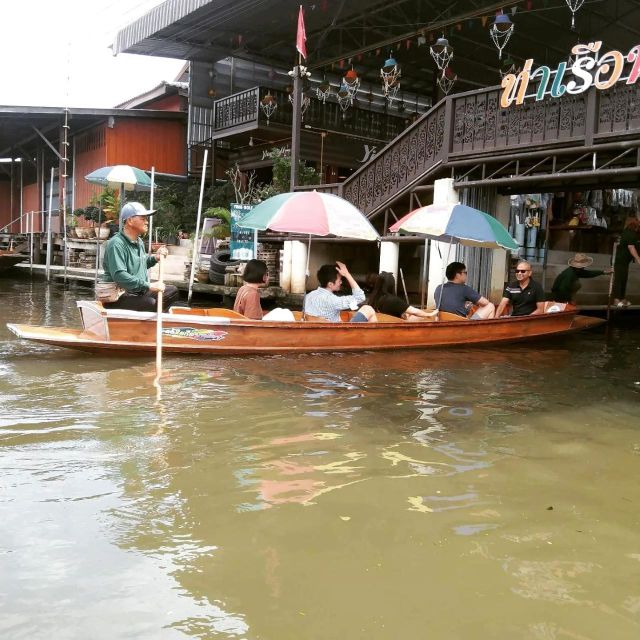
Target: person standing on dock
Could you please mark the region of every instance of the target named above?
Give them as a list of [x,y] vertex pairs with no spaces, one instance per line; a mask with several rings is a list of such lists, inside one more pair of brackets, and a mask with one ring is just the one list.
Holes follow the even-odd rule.
[[618,249],[614,261],[614,277],[613,284],[614,306],[621,308],[629,307],[631,303],[626,298],[626,290],[628,278],[629,265],[633,261],[640,265],[640,221],[635,215],[628,218],[621,236]]
[[578,253],[568,261],[568,267],[559,274],[553,282],[551,294],[553,301],[567,303],[575,303],[576,294],[581,287],[580,279],[585,278],[592,278],[607,274],[612,274],[613,268],[607,268],[603,270],[590,270],[586,269],[593,263],[593,258],[582,253]]
[[512,310],[511,316],[541,315],[544,311],[544,292],[540,284],[536,282],[531,278],[532,272],[532,268],[529,262],[522,260],[517,263],[515,272],[516,276],[516,282],[511,283],[506,286],[500,303],[497,309],[495,316],[497,318],[501,317],[504,313],[508,305],[511,304]]
[[[142,237],[148,230],[148,219],[154,212],[146,209],[141,203],[129,202],[122,207],[120,215],[121,229],[106,243],[104,261],[104,274],[96,288],[97,299],[110,309],[127,309],[137,311],[153,312],[157,310],[157,292],[163,291],[163,309],[166,310],[179,299],[179,292],[175,286],[149,281],[148,270],[158,262],[161,256],[167,257],[167,247],[161,247],[155,255],[147,255]],[[111,289],[115,290],[112,295],[100,294]]]

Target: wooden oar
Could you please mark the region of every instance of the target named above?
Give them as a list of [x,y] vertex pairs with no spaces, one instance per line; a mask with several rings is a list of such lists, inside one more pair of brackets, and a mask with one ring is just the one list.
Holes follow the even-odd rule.
[[[163,301],[163,291],[158,291],[157,296],[157,315],[156,338],[156,379],[160,378],[162,367],[162,323]],[[159,262],[159,273],[158,284],[163,286],[164,266],[164,255],[160,253]]]
[[609,322],[611,313],[612,299],[613,287],[613,283],[615,272],[615,260],[618,246],[618,242],[614,242],[613,248],[611,265],[613,269],[610,276],[607,305],[607,322]]

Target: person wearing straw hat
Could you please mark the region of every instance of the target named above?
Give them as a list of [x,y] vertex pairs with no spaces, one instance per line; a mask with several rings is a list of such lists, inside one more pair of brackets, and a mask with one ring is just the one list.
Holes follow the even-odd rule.
[[142,237],[148,230],[149,217],[155,212],[146,209],[140,202],[129,202],[122,207],[120,214],[121,229],[106,243],[104,261],[104,274],[96,287],[96,296],[107,308],[124,309],[149,312],[157,311],[157,293],[163,291],[163,309],[166,310],[179,299],[179,292],[175,286],[162,283],[149,281],[148,270],[158,262],[161,256],[167,257],[167,247],[161,247],[155,255],[147,255]]
[[593,258],[583,253],[576,253],[572,258],[568,260],[568,267],[559,274],[554,281],[551,292],[551,298],[553,301],[566,303],[575,301],[577,293],[581,287],[580,279],[587,278],[592,278],[612,273],[612,268],[607,268],[603,270],[590,270],[586,269],[593,263]]

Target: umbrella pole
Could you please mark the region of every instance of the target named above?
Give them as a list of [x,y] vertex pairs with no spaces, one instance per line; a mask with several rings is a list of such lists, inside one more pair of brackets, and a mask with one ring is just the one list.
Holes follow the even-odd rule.
[[[152,166],[151,171],[151,181],[150,202],[149,209],[153,211],[154,201],[155,173],[155,168],[156,167]],[[148,252],[149,253],[153,252],[152,251],[153,225],[153,216],[150,216],[149,219]]]
[[451,236],[447,251],[447,257],[445,262],[442,267],[441,281],[440,286],[440,294],[436,305],[436,309],[440,309],[441,300],[444,288],[446,268],[450,258],[450,251],[453,239],[453,236]]
[[425,242],[423,256],[422,278],[421,297],[421,308],[424,308],[425,304],[425,299],[428,287],[428,267],[430,256],[430,240],[425,237]]
[[400,273],[401,281],[405,297],[407,304],[409,304],[409,297],[407,291],[403,272],[402,268],[399,269]]
[[199,199],[195,231],[195,235],[193,243],[193,251],[190,275],[188,286],[188,303],[190,303],[192,297],[193,283],[194,278],[196,261],[199,256],[199,248],[198,244],[201,215],[203,202],[204,188],[208,155],[208,148],[204,149],[203,168],[201,180]]
[[126,203],[125,184],[121,182],[120,189],[120,208],[122,208]]
[[309,273],[310,254],[311,242],[311,236],[309,233],[308,240],[308,245],[306,262],[305,273],[305,285],[303,294],[302,309],[302,318],[303,322],[306,318],[305,305],[306,292],[308,283]]

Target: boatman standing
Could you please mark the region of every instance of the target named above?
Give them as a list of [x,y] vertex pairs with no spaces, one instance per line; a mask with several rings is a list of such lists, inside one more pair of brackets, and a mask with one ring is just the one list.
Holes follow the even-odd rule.
[[519,261],[516,267],[516,282],[510,283],[506,286],[500,303],[496,312],[495,317],[501,317],[504,313],[508,304],[511,304],[512,310],[511,316],[541,315],[544,311],[544,292],[540,284],[531,279],[532,269],[531,264],[526,261]]
[[148,219],[154,212],[146,209],[140,202],[129,202],[122,207],[120,214],[120,230],[106,243],[103,267],[105,272],[96,288],[96,297],[106,308],[125,309],[152,312],[157,310],[157,293],[163,291],[163,309],[166,310],[179,299],[179,292],[175,286],[149,281],[148,270],[158,262],[161,256],[167,256],[167,247],[161,247],[155,255],[147,255],[142,237],[148,230]]

